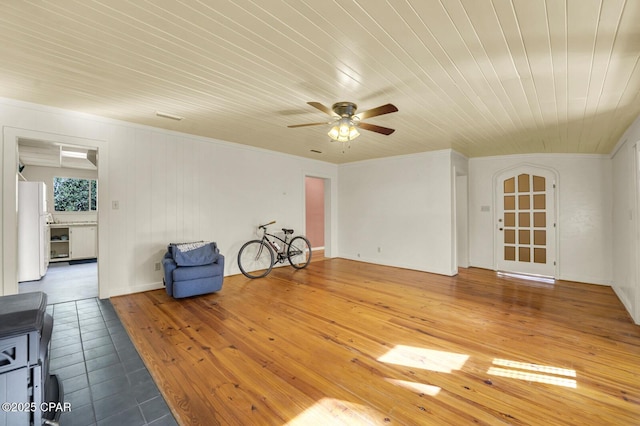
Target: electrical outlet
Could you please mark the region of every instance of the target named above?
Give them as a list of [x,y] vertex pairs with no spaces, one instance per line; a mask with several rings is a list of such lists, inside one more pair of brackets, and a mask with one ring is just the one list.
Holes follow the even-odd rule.
[[160,271],[161,267],[161,263],[160,262],[156,262],[155,265],[155,271]]

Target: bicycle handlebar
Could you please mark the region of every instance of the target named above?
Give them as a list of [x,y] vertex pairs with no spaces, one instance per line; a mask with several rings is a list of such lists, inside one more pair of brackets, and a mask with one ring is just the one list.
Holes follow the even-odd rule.
[[263,229],[270,225],[274,224],[277,222],[274,220],[268,223],[263,225],[259,225],[258,229],[259,228],[263,228]]

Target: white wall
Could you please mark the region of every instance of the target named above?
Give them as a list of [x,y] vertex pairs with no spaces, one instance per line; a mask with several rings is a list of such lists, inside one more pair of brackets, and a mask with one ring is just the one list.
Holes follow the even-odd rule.
[[451,150],[440,151],[346,164],[339,167],[339,248],[341,257],[363,261],[451,275],[456,273],[452,252],[454,248],[452,237],[454,224],[452,190],[453,180]]
[[613,287],[616,293],[636,323],[640,324],[640,221],[639,215],[640,189],[640,172],[638,168],[640,164],[640,117],[632,125],[623,136],[619,145],[612,158],[613,166],[613,236],[614,240],[613,251]]
[[[491,269],[495,268],[493,243],[496,222],[494,200],[494,175],[500,171],[522,164],[529,164],[554,169],[558,174],[557,191],[558,257],[557,278],[576,281],[601,284],[611,284],[612,270],[612,202],[611,191],[612,183],[611,160],[605,156],[564,154],[534,154],[527,155],[475,158],[469,160],[470,196],[469,210],[470,228],[470,264],[474,266]],[[489,206],[491,211],[481,211],[483,206]]]
[[[203,239],[217,241],[226,259],[225,275],[238,273],[236,255],[242,243],[253,237],[256,225],[275,219],[278,226],[287,226],[304,233],[304,174],[322,176],[331,180],[333,194],[337,194],[337,165],[272,152],[205,138],[201,138],[42,106],[0,99],[0,122],[4,127],[2,173],[3,179],[2,234],[3,282],[1,294],[12,294],[18,290],[11,272],[13,236],[15,192],[14,137],[21,132],[34,132],[29,137],[65,135],[69,138],[85,138],[93,140],[99,148],[99,274],[102,297],[136,292],[161,287],[161,273],[153,270],[169,242]],[[337,229],[331,229],[333,237],[327,252],[337,252]],[[330,223],[336,224],[337,203],[333,202]],[[118,201],[119,209],[113,209],[113,201]]]

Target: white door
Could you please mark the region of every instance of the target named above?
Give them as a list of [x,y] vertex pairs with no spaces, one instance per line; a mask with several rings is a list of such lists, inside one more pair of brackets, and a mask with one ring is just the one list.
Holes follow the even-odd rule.
[[496,269],[502,271],[555,277],[556,273],[556,255],[555,174],[551,171],[526,166],[506,172],[498,176],[496,191]]

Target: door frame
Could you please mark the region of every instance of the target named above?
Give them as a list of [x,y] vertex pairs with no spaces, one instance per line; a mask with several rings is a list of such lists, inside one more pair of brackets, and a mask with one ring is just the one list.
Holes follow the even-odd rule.
[[499,258],[502,254],[498,236],[499,230],[499,212],[502,210],[500,206],[502,199],[499,195],[501,193],[500,188],[501,179],[508,175],[516,176],[521,173],[535,174],[537,171],[552,175],[554,180],[553,192],[552,196],[554,201],[552,211],[554,219],[554,239],[553,243],[554,255],[554,261],[552,278],[556,279],[559,275],[560,256],[559,227],[560,222],[559,217],[559,193],[560,185],[559,174],[556,169],[543,165],[532,163],[520,163],[498,171],[494,173],[492,181],[493,205],[493,268],[496,272],[500,270],[498,266]]
[[[634,225],[634,233],[635,237],[633,242],[635,251],[635,259],[640,258],[640,140],[632,146],[632,149],[634,154],[633,169],[634,184],[632,186],[635,198],[635,203],[633,215],[635,220],[633,221]],[[635,301],[631,301],[632,306],[635,306],[635,312],[632,312],[632,316],[635,322],[640,325],[640,290],[637,290],[635,296]],[[640,288],[640,262],[636,261],[634,275],[632,282],[636,287],[636,290]]]
[[467,268],[470,266],[469,255],[469,221],[468,217],[469,205],[468,197],[469,185],[468,175],[461,173],[454,167],[454,181],[452,187],[454,191],[453,201],[454,206],[453,210],[454,218],[453,235],[454,248],[452,251],[454,272],[458,272],[458,268]]
[[99,298],[104,299],[109,297],[107,285],[108,279],[107,274],[108,254],[107,239],[100,236],[107,236],[108,211],[106,207],[108,202],[108,163],[107,141],[39,131],[23,129],[5,126],[2,133],[2,152],[3,156],[2,187],[2,245],[0,255],[2,278],[0,295],[18,294],[17,257],[17,220],[18,144],[19,139],[34,139],[96,148],[98,153],[98,180],[101,186],[98,192],[98,205],[103,207],[98,209],[98,251],[100,259],[98,263],[98,288]]
[[321,179],[324,181],[324,257],[329,258],[333,257],[337,251],[337,237],[335,234],[337,227],[337,187],[335,178],[321,173],[303,172],[302,179],[302,191],[303,195],[302,208],[302,222],[304,225],[304,232],[306,235],[306,187],[305,182],[307,177]]

